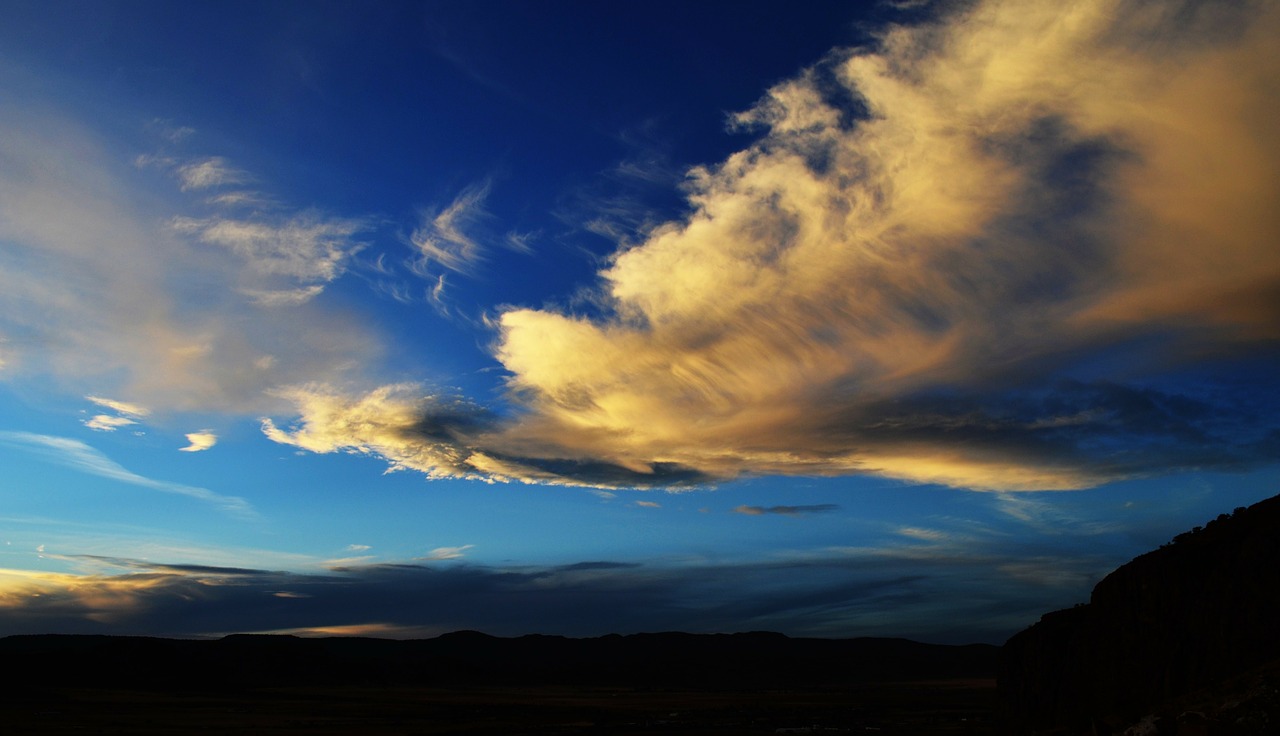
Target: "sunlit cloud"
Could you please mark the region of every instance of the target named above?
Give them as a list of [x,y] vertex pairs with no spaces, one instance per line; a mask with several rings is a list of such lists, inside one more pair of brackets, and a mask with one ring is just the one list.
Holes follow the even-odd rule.
[[150,413],[147,409],[139,405],[95,396],[85,396],[86,399],[99,406],[116,411],[117,415],[97,414],[82,422],[87,428],[97,431],[113,432],[123,427],[137,424],[139,419],[146,417]]
[[217,443],[218,439],[217,435],[208,429],[190,433],[185,435],[189,445],[178,449],[184,452],[199,452],[207,450],[211,448]]
[[182,495],[210,504],[231,515],[246,519],[257,518],[256,512],[243,498],[221,495],[207,489],[145,477],[128,470],[94,448],[75,439],[25,432],[0,431],[0,444],[9,446],[35,454],[55,463],[95,476],[167,493]]
[[146,408],[134,403],[120,401],[91,395],[84,397],[89,401],[95,404],[112,410],[122,415],[137,418],[146,417],[150,412]]
[[136,424],[136,421],[127,417],[99,414],[91,417],[83,422],[86,427],[98,431],[113,431],[125,426]]
[[[871,50],[839,51],[733,118],[734,125],[759,131],[758,141],[721,162],[688,173],[689,217],[644,229],[644,239],[619,251],[600,274],[599,314],[517,307],[500,312],[495,356],[508,372],[509,398],[520,412],[511,420],[474,431],[412,440],[406,429],[432,420],[428,405],[418,419],[398,415],[392,463],[422,453],[428,473],[621,487],[693,484],[748,475],[869,473],[916,482],[992,491],[1074,489],[1171,470],[1248,468],[1272,457],[1275,412],[1247,410],[1256,397],[1221,381],[1160,383],[1162,378],[1266,346],[1277,337],[1280,227],[1274,216],[1280,155],[1273,129],[1280,59],[1272,51],[1280,10],[1266,3],[1144,11],[1110,0],[1070,5],[994,1],[954,9],[932,24],[888,29]],[[447,268],[472,263],[477,249],[455,224],[484,197],[482,187],[433,217],[419,248]],[[383,455],[373,443],[329,437],[327,447],[360,446]],[[299,444],[304,436],[269,432],[273,439]],[[309,430],[320,419],[299,403]]]

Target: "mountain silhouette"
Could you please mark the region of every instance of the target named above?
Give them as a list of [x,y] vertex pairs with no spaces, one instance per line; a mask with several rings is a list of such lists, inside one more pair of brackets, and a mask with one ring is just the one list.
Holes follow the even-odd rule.
[[1280,730],[1280,558],[1280,500],[1278,496],[1221,516],[1118,568],[1095,586],[1088,604],[1044,615],[1038,623],[1012,637],[1002,649],[999,680],[1009,733],[1111,733],[1131,728],[1135,734],[1276,733]]

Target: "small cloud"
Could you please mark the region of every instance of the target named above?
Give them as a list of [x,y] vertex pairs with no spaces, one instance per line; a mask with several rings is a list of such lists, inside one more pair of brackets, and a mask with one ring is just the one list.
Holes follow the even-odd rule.
[[198,452],[210,449],[216,444],[218,438],[214,433],[209,430],[201,430],[196,432],[188,433],[185,435],[190,445],[179,449],[180,451],[187,452]]
[[324,568],[331,570],[340,570],[363,566],[368,564],[376,558],[371,555],[361,555],[348,557],[331,559],[324,562]]
[[363,552],[367,551],[371,549],[371,545],[357,544],[349,544],[345,549],[346,551],[353,552]]
[[634,505],[638,507],[649,508],[661,508],[661,505],[659,503],[650,501],[636,501]]
[[275,203],[260,193],[252,191],[242,191],[238,190],[215,195],[205,199],[208,204],[225,207],[249,206],[258,207],[273,207]]
[[915,527],[902,527],[896,531],[900,535],[923,541],[938,542],[944,541],[949,538],[948,534],[938,530]]
[[115,411],[118,415],[98,414],[82,422],[88,428],[97,431],[114,431],[122,427],[136,424],[138,420],[149,414],[147,409],[136,404],[95,396],[85,396],[86,399],[99,406]]
[[466,551],[474,547],[474,545],[469,544],[455,547],[441,547],[433,549],[425,556],[417,559],[425,561],[436,561],[458,559],[462,558]]
[[89,401],[100,406],[113,410],[120,414],[136,418],[141,418],[150,414],[149,410],[137,404],[90,395],[85,397]]
[[324,291],[323,285],[316,284],[311,286],[281,290],[263,290],[245,289],[240,292],[250,298],[255,305],[269,308],[295,306],[306,303]]
[[201,161],[189,163],[181,166],[177,169],[177,174],[181,182],[182,191],[203,189],[230,184],[242,183],[248,178],[245,172],[230,167],[224,158],[215,156]]
[[314,597],[308,594],[289,591],[277,591],[270,594],[274,597],[289,599],[304,599]]
[[747,515],[782,515],[793,516],[807,514],[825,513],[838,510],[839,506],[835,504],[818,504],[816,505],[778,506],[765,507],[757,506],[741,505],[731,510],[735,513]]
[[490,191],[490,182],[485,181],[466,188],[449,206],[437,212],[423,212],[423,225],[412,233],[410,241],[422,258],[424,264],[433,261],[450,270],[466,274],[482,256],[482,246],[466,230],[478,220],[486,215],[483,204]]
[[136,421],[127,417],[98,414],[82,422],[85,426],[96,431],[114,431],[121,427],[129,425],[136,424]]
[[509,231],[506,236],[505,243],[508,248],[515,251],[526,254],[531,254],[535,251],[532,246],[532,241],[538,237],[538,233],[523,233],[515,231]]

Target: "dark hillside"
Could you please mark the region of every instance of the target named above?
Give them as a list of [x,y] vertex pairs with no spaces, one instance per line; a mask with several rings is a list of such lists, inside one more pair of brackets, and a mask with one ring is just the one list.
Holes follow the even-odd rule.
[[[1280,658],[1280,496],[1222,516],[1120,567],[1096,585],[1088,604],[1045,615],[1037,624],[1009,639],[1002,651],[1000,685],[1012,734],[1058,730],[1069,733],[1107,732],[1134,724],[1145,716],[1163,716],[1170,730],[1180,714],[1170,711],[1194,701],[1211,710],[1216,697],[1223,707],[1256,701],[1257,709],[1268,709],[1264,691],[1278,684],[1276,663]],[[1221,717],[1236,723],[1249,714],[1232,712]],[[1217,723],[1211,714],[1201,714],[1208,722]]]

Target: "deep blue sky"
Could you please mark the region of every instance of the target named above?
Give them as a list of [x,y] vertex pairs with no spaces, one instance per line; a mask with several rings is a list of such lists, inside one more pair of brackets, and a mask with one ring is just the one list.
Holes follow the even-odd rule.
[[1280,14],[1265,3],[1081,3],[685,3],[505,2],[323,3],[5,2],[0,42],[0,633],[94,632],[203,637],[233,632],[345,633],[408,637],[470,627],[497,634],[776,630],[800,636],[902,635],[936,642],[1000,641],[1046,611],[1079,602],[1106,571],[1190,527],[1277,492],[1280,282],[1274,33]]

